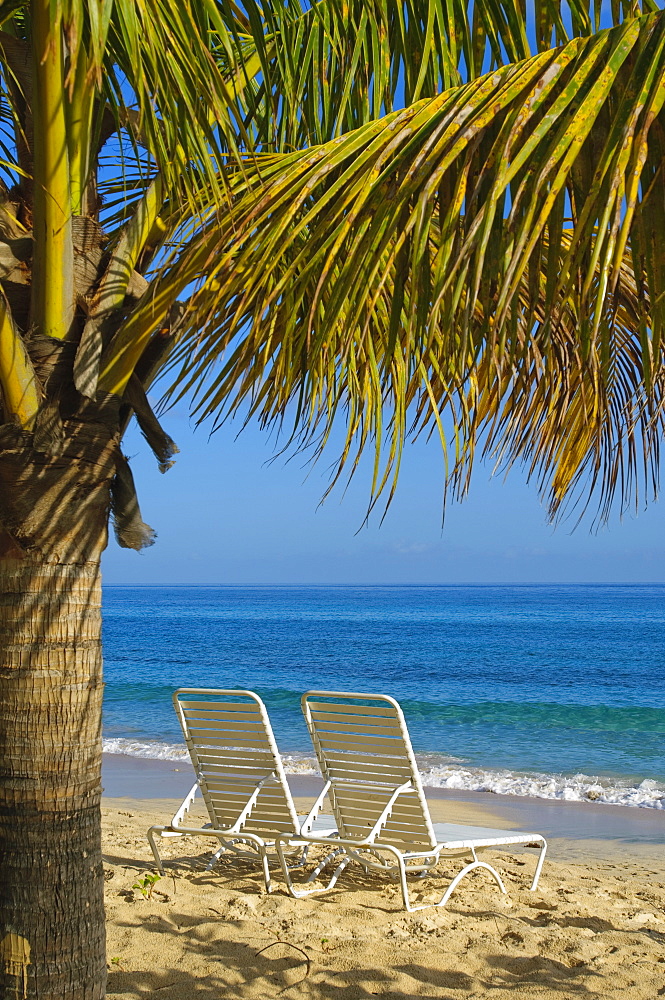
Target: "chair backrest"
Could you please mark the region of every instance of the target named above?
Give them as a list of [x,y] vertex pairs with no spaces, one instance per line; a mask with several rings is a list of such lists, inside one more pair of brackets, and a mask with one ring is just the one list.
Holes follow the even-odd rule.
[[330,782],[329,797],[340,835],[356,840],[367,836],[398,787],[408,783],[408,790],[398,795],[386,821],[374,839],[375,844],[389,843],[405,851],[437,846],[436,840],[404,717],[399,704],[386,695],[322,691],[309,691],[301,697],[302,708],[324,778]]
[[174,692],[173,700],[212,825],[216,829],[251,832],[268,840],[280,833],[299,833],[299,826],[294,805],[265,706],[259,696],[251,691],[187,688]]

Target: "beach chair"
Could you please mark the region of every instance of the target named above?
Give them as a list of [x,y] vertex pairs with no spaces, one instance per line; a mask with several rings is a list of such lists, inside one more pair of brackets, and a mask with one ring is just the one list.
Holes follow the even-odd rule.
[[[317,832],[330,837],[335,829],[332,817],[317,817],[319,802],[306,817],[298,817],[265,707],[260,697],[251,691],[190,688],[181,688],[174,693],[173,701],[196,775],[196,781],[167,826],[152,826],[148,831],[148,837],[159,871],[164,872],[156,838],[172,838],[186,835],[214,837],[221,843],[208,867],[212,867],[222,854],[227,852],[261,861],[267,892],[272,890],[269,867],[269,854],[278,835],[286,835],[292,842],[291,854],[298,855],[296,864],[304,863],[309,845],[298,841],[299,834]],[[187,825],[187,816],[200,791],[211,822],[202,827]]]
[[[479,868],[491,874],[503,894],[507,891],[497,870],[477,857],[481,850],[521,845],[540,849],[531,889],[536,890],[546,851],[546,841],[541,835],[480,827],[432,823],[402,710],[395,700],[385,695],[311,691],[302,696],[302,707],[325,783],[318,803],[328,796],[339,834],[334,837],[319,836],[313,831],[303,836],[309,842],[330,847],[330,851],[317,865],[307,881],[318,880],[327,864],[337,865],[326,887],[314,888],[294,884],[285,860],[289,837],[279,836],[275,843],[289,891],[295,898],[331,889],[346,866],[353,861],[359,862],[366,871],[379,870],[400,881],[405,910],[412,912],[434,906],[444,906],[463,878]],[[428,875],[441,861],[464,855],[470,860],[453,879],[438,902],[412,905],[406,875]]]

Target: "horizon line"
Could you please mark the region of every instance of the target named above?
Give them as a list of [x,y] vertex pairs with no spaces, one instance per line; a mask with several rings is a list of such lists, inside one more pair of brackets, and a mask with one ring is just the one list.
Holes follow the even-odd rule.
[[484,587],[506,586],[516,587],[546,587],[569,586],[587,587],[598,586],[633,586],[637,587],[658,586],[665,586],[665,581],[571,581],[563,580],[559,581],[502,581],[484,582],[480,581],[400,582],[339,582],[335,583],[310,581],[296,582],[234,582],[184,583],[180,582],[140,583],[133,582],[117,583],[107,583],[102,580],[102,587],[150,587],[154,588],[167,587],[189,587],[193,588],[216,587],[236,588],[241,587],[323,587],[332,588],[353,587],[357,588],[364,587]]

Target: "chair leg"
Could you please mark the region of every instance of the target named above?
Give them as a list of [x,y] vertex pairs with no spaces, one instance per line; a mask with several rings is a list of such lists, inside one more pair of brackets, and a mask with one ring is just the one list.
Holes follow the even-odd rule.
[[278,837],[275,842],[275,848],[282,871],[287,887],[288,892],[295,898],[302,898],[317,890],[305,891],[301,891],[295,888],[292,881],[290,872],[284,852],[282,844]]
[[353,859],[351,856],[341,849],[336,850],[327,856],[326,862],[332,859],[341,853],[346,854],[335,870],[329,882],[325,887],[305,890],[297,888],[294,884],[291,878],[291,874],[283,849],[283,844],[278,838],[275,842],[275,847],[287,886],[288,892],[295,898],[304,898],[311,895],[318,894],[328,891],[333,888],[339,876],[345,868]]
[[259,850],[261,857],[264,879],[267,894],[273,892],[273,887],[270,874],[268,857],[265,848],[261,847]]
[[162,876],[164,873],[164,867],[157,845],[155,838],[155,832],[160,834],[167,828],[158,826],[151,826],[147,832],[147,835],[157,867]]
[[408,912],[413,912],[421,907],[413,907],[410,901],[409,889],[408,888],[406,868],[403,857],[396,853],[395,855],[397,860],[398,870],[404,906]]
[[491,865],[475,860],[465,867],[452,881],[448,887],[439,903],[434,905],[444,906],[461,880],[472,871],[479,868],[487,870],[493,877],[502,893],[506,895],[506,888],[501,878],[496,870]]
[[530,887],[530,891],[536,891],[547,850],[547,842],[543,839],[540,847],[540,851],[532,883]]
[[306,864],[309,852],[309,849],[311,845],[307,844],[301,851],[299,857],[292,861],[289,866],[291,870],[302,867]]
[[306,882],[311,882],[317,879],[318,875],[322,872],[329,862],[333,860],[345,851],[341,848],[338,848],[326,855],[316,866],[308,877]]
[[462,879],[471,872],[479,868],[489,871],[503,894],[507,893],[505,887],[497,871],[487,863],[478,861],[474,853],[474,861],[464,867],[452,881],[438,903],[429,903],[416,906],[411,905],[408,886],[406,867],[403,857],[395,850],[390,850],[397,862],[404,906],[408,912],[414,912],[438,906],[444,906]]
[[213,857],[208,865],[206,870],[212,868],[221,855],[226,850],[236,850],[235,844],[245,844],[251,846],[256,852],[261,860],[262,868],[266,890],[270,894],[273,889],[270,873],[266,844],[258,837],[248,833],[241,836],[228,840],[220,838],[220,847]]
[[207,864],[205,870],[210,871],[216,864],[219,859],[222,855],[227,850],[226,846],[221,842],[219,847],[213,854],[210,860]]

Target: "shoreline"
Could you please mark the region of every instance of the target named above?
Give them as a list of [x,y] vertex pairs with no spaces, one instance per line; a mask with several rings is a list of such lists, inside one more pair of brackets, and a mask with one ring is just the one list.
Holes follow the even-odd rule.
[[[425,786],[425,792],[434,820],[494,826],[543,834],[550,843],[552,856],[566,859],[591,857],[660,862],[663,858],[665,843],[665,813],[661,810],[598,803],[555,800]],[[195,778],[191,763],[134,757],[117,754],[104,754],[102,777],[104,805],[113,805],[119,800],[140,803],[158,817],[155,821],[164,823],[193,785]],[[308,775],[286,774],[300,811],[306,811],[322,787],[321,779]]]
[[[585,774],[578,770],[574,773],[555,769],[549,772],[513,767],[491,767],[425,751],[415,753],[424,786],[441,789],[488,793],[519,798],[587,803],[596,802],[608,805],[665,810],[665,772],[643,775],[613,773]],[[158,760],[177,767],[190,762],[185,746],[137,739],[116,738],[103,740],[103,752],[109,755],[148,761]],[[313,757],[300,751],[284,752],[282,757],[286,773],[305,776],[316,776],[318,768]]]

